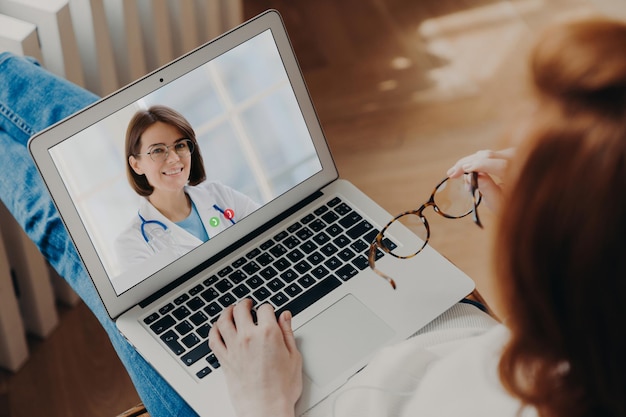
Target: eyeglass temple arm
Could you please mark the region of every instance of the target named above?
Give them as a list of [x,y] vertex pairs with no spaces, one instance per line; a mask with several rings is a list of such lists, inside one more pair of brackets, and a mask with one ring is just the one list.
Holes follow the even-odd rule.
[[370,246],[368,259],[368,263],[371,270],[384,279],[389,282],[393,289],[396,290],[396,284],[394,280],[390,277],[381,271],[376,268],[375,265],[376,252],[378,245],[375,240]]
[[[477,209],[479,203],[481,198],[480,193],[478,189],[478,172],[471,172],[471,190],[473,201],[473,208],[472,212],[473,218],[474,223],[481,228],[484,228],[480,220]],[[478,193],[478,198],[477,196]]]

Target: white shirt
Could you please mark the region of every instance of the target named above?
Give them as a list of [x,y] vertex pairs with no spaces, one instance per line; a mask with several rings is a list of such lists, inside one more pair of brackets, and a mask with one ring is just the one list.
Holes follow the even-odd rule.
[[508,329],[474,307],[466,304],[457,304],[416,336],[404,342],[383,349],[373,359],[365,369],[351,379],[345,386],[308,412],[307,417],[327,416],[340,417],[356,416],[361,417],[460,417],[537,417],[535,409],[526,409],[519,415],[521,403],[505,391],[500,382],[497,369],[501,351],[509,336]]
[[[162,214],[151,204],[147,198],[140,198],[138,215],[134,216],[129,224],[116,240],[115,247],[120,266],[124,269],[143,263],[158,254],[174,259],[181,256],[200,245],[202,241],[171,221]],[[220,210],[233,209],[235,223],[257,209],[259,205],[247,196],[235,190],[220,183],[206,181],[196,186],[185,186],[185,192],[191,199],[195,205],[204,226],[210,239],[233,224]],[[142,223],[148,236],[147,242],[141,231]],[[147,222],[156,221],[160,223],[144,223],[139,216],[140,214]]]

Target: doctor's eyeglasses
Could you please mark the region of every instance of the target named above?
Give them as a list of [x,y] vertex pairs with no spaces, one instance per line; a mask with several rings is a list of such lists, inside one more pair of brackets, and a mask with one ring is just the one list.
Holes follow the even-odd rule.
[[149,155],[152,160],[156,162],[163,162],[169,156],[170,148],[173,148],[177,155],[181,158],[187,157],[193,153],[194,149],[194,144],[189,138],[183,138],[178,140],[172,145],[157,144],[150,147],[148,152],[142,154],[140,153],[136,154],[136,156],[141,155]]
[[[388,281],[395,290],[396,286],[395,281],[389,276],[378,269],[374,263],[383,255],[378,249],[400,259],[409,259],[421,252],[427,245],[430,235],[429,223],[423,213],[427,207],[432,206],[434,211],[445,218],[458,219],[472,214],[474,223],[482,228],[477,209],[482,197],[478,189],[478,173],[473,172],[458,178],[446,178],[436,186],[428,201],[417,209],[400,214],[391,220],[376,236],[370,247],[368,260],[370,268],[380,276]],[[410,245],[399,245],[394,242],[395,237],[404,233],[403,228],[407,228],[419,237]]]

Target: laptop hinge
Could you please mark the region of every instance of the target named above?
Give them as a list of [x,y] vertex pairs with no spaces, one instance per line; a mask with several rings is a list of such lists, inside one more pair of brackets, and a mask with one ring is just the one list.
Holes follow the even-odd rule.
[[290,208],[286,210],[255,230],[209,258],[199,265],[164,287],[139,303],[140,307],[144,308],[161,297],[209,267],[213,264],[219,261],[241,247],[248,242],[265,232],[310,203],[319,198],[323,195],[322,191],[317,191]]

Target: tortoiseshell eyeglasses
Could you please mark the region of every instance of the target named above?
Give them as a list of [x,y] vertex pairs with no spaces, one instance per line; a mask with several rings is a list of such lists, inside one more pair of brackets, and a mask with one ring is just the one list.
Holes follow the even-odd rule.
[[[393,278],[376,268],[375,262],[383,255],[378,249],[400,259],[409,259],[421,252],[427,244],[430,236],[430,230],[428,222],[423,212],[427,207],[432,206],[435,212],[446,218],[453,219],[459,219],[471,214],[475,224],[482,228],[477,209],[482,197],[478,189],[478,172],[473,172],[457,178],[445,178],[436,186],[428,201],[415,210],[404,212],[392,219],[376,236],[370,246],[368,259],[370,268],[380,276],[388,281],[395,290],[396,284]],[[403,228],[407,228],[417,235],[420,239],[415,241],[416,245],[400,245],[394,242],[396,233]]]

